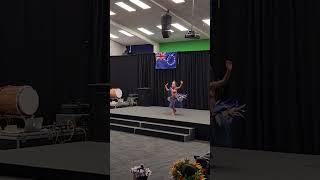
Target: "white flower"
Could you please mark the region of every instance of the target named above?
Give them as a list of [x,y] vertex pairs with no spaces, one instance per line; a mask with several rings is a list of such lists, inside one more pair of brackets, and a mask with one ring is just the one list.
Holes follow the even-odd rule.
[[134,173],[132,174],[136,177],[141,177],[150,176],[152,172],[151,171],[149,168],[144,168],[144,166],[142,165],[138,166],[136,166],[130,169],[132,170],[129,172]]

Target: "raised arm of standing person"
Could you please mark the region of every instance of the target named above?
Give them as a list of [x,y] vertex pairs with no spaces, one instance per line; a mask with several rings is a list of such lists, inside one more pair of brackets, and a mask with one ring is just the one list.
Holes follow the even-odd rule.
[[176,88],[176,89],[180,89],[182,87],[183,83],[183,81],[180,81],[180,85],[177,87]]
[[230,76],[232,69],[232,61],[228,60],[226,60],[226,66],[227,70],[223,78],[223,79],[216,81],[210,82],[209,86],[211,87],[215,86],[213,87],[220,87],[224,85],[225,85],[225,84],[228,80]]
[[167,91],[169,91],[168,84],[167,82],[165,85],[166,92]]

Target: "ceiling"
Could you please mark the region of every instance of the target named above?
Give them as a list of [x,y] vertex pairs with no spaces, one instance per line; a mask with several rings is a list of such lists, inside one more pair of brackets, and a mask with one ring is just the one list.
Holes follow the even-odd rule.
[[[150,44],[150,40],[157,43],[168,42],[182,41],[189,40],[184,38],[185,32],[180,31],[172,27],[173,32],[170,38],[166,39],[162,39],[161,29],[155,27],[161,24],[161,17],[165,12],[159,5],[168,9],[177,16],[172,15],[172,23],[178,23],[189,29],[191,23],[198,34],[199,33],[202,39],[209,39],[210,31],[210,27],[201,20],[210,18],[210,0],[194,0],[195,4],[194,12],[194,16],[192,18],[192,10],[193,0],[185,0],[185,3],[176,4],[171,0],[153,0],[159,4],[157,5],[149,0],[140,0],[150,6],[152,8],[144,10],[132,3],[128,0],[110,0],[110,10],[117,14],[110,16],[111,21],[115,22],[110,24],[110,33],[119,37],[120,38],[112,39],[112,40],[124,45]],[[133,12],[129,12],[121,8],[115,4],[117,2],[123,2],[137,10]],[[117,32],[122,29],[127,31],[129,30],[135,33],[139,33],[133,37],[129,37]],[[141,27],[145,28],[154,33],[154,35],[146,35],[136,29]]]

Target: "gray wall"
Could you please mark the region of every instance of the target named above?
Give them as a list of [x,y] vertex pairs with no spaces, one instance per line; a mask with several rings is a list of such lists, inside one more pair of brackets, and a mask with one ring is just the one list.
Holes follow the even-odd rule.
[[114,41],[110,40],[110,56],[118,56],[122,55],[125,50],[126,50],[126,46],[120,44]]

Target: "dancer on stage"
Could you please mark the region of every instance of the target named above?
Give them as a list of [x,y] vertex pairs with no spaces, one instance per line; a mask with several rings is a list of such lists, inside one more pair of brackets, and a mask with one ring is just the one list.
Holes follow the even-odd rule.
[[173,109],[172,110],[172,115],[175,115],[176,111],[176,110],[178,103],[182,103],[183,99],[187,98],[186,97],[186,95],[178,94],[178,90],[182,87],[183,83],[183,81],[180,81],[180,84],[177,88],[176,81],[173,81],[170,88],[168,88],[168,82],[165,86],[166,91],[170,92],[170,96],[168,98],[169,103],[170,101],[169,108]]

